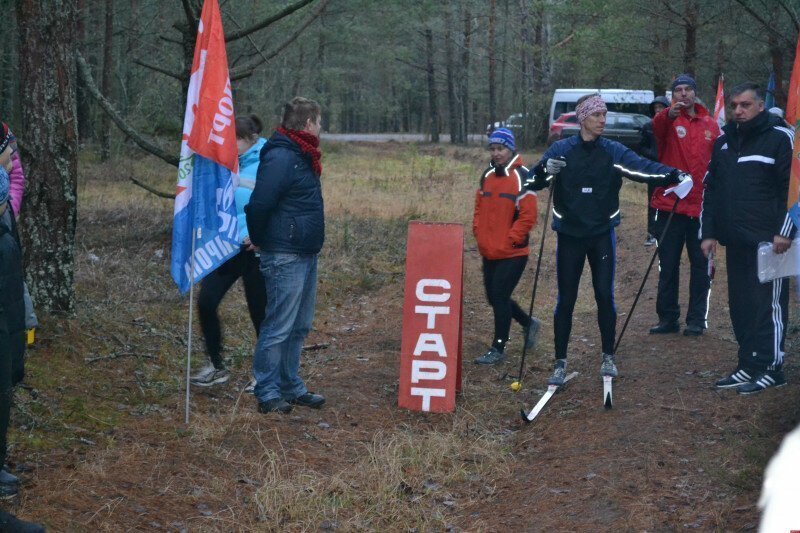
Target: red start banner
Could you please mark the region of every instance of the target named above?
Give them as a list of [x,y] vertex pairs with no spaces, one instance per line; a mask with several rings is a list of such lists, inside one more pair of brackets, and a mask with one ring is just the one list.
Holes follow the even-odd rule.
[[410,222],[408,233],[398,406],[412,410],[428,412],[452,412],[455,408],[455,396],[461,389],[461,347],[463,248],[464,230],[461,224]]

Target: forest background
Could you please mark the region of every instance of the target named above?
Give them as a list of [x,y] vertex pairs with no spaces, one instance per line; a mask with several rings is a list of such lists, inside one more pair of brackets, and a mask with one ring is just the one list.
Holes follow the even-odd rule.
[[[279,106],[294,95],[302,94],[322,102],[327,132],[424,132],[436,143],[445,131],[452,143],[465,143],[469,134],[484,132],[487,125],[519,112],[526,118],[519,144],[529,147],[545,139],[547,110],[555,87],[629,88],[650,89],[662,95],[674,76],[684,71],[697,77],[699,97],[712,103],[719,75],[733,83],[748,79],[764,82],[774,72],[776,104],[783,106],[800,23],[799,0],[464,0],[459,2],[342,0],[221,0],[236,113],[258,113],[268,125],[277,123]],[[24,164],[30,177],[22,227],[29,286],[39,309],[71,312],[74,306],[73,269],[78,151],[98,149],[104,162],[133,142],[171,164],[176,163],[200,0],[41,0],[3,0],[5,53],[0,60],[0,114],[20,138]]]

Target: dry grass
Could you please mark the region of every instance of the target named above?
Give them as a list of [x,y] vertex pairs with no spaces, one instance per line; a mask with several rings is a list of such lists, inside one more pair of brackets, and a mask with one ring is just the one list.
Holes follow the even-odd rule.
[[[516,367],[520,339],[515,326],[510,347],[514,364],[488,369],[465,368],[464,391],[453,415],[425,416],[396,409],[397,373],[407,221],[414,218],[468,223],[472,214],[473,194],[487,155],[483,149],[417,145],[324,145],[327,240],[321,255],[317,315],[310,342],[326,342],[330,348],[304,355],[302,374],[331,400],[323,410],[282,417],[257,414],[251,397],[240,393],[248,376],[254,337],[238,285],[221,304],[227,356],[234,374],[227,386],[193,392],[191,425],[183,426],[183,376],[185,371],[187,300],[178,296],[168,272],[173,205],[129,183],[126,172],[164,192],[174,188],[174,169],[138,155],[105,165],[82,155],[76,261],[78,309],[74,317],[42,317],[38,346],[30,354],[27,379],[35,390],[18,392],[12,427],[11,466],[27,465],[18,514],[46,522],[51,529],[72,531],[167,530],[177,531],[442,530],[452,526],[481,531],[581,523],[573,529],[675,529],[693,521],[692,497],[712,516],[700,526],[726,528],[737,522],[726,516],[757,490],[755,478],[782,427],[763,427],[773,410],[766,404],[739,421],[710,399],[712,424],[729,428],[714,446],[705,443],[712,429],[686,413],[644,412],[646,406],[665,402],[645,387],[622,387],[621,394],[639,394],[627,409],[600,419],[591,403],[597,394],[588,378],[576,380],[573,393],[557,399],[533,430],[519,431],[516,408],[537,401],[539,375],[528,375],[524,392],[516,396],[506,388]],[[466,231],[464,345],[466,360],[480,352],[491,333],[491,311],[485,303],[473,238]],[[577,302],[571,366],[597,355],[595,311],[587,275]],[[553,263],[545,260],[536,310],[546,324],[540,348],[527,359],[537,372],[547,369],[551,355],[550,311],[556,295]],[[640,228],[644,217],[644,186],[628,183],[623,187],[624,227]],[[621,256],[617,293],[635,293],[640,264]],[[528,304],[535,253],[516,293],[520,303]],[[659,359],[638,365],[657,365],[651,375],[671,376],[674,364]],[[194,327],[195,365],[204,362],[198,325]],[[668,458],[679,453],[693,460],[692,469]],[[752,446],[739,446],[740,434],[752,439]],[[554,234],[548,230],[547,251],[555,247]],[[711,483],[721,486],[720,494],[708,492]],[[641,369],[630,374],[647,377]]]

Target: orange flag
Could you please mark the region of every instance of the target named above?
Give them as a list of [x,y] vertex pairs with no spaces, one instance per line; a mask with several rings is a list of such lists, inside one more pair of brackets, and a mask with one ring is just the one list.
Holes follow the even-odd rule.
[[[789,189],[788,200],[788,207],[795,226],[800,227],[800,160],[800,136],[795,135],[794,140]],[[789,87],[789,92],[787,102],[786,119],[790,124],[794,126],[796,131],[800,125],[800,109],[797,108],[800,101],[800,38],[799,36]]]

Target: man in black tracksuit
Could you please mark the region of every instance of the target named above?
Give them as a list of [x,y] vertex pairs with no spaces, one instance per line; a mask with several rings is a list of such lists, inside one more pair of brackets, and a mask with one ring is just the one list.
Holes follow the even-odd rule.
[[723,128],[723,133],[716,141],[704,182],[705,189],[701,215],[701,246],[706,256],[715,252],[718,243],[726,247],[726,259],[730,316],[739,348],[737,370],[715,383],[718,388],[737,388],[740,394],[752,394],[770,387],[778,387],[786,384],[782,369],[785,332],[788,320],[788,279],[778,279],[761,285],[757,275],[757,249],[760,242],[771,242],[775,253],[783,253],[790,248],[795,229],[787,210],[787,202],[794,133],[782,120],[764,111],[764,95],[759,86],[748,82],[734,88],[730,97],[735,121]]
[[557,233],[557,271],[558,297],[554,317],[556,369],[547,384],[562,385],[566,374],[567,349],[572,323],[572,317],[584,264],[587,258],[591,269],[602,342],[601,375],[616,377],[617,373],[613,355],[617,317],[614,299],[614,275],[616,259],[615,227],[620,223],[619,194],[623,176],[635,181],[665,185],[680,182],[684,196],[691,188],[691,178],[674,168],[641,158],[621,144],[601,137],[605,125],[606,107],[600,95],[588,95],[579,99],[576,112],[581,128],[579,135],[558,141],[549,147],[539,163],[529,173],[528,186],[535,191],[546,188],[553,182],[553,228]]

